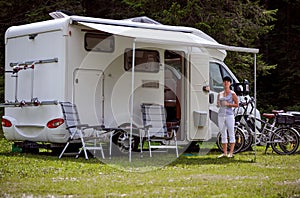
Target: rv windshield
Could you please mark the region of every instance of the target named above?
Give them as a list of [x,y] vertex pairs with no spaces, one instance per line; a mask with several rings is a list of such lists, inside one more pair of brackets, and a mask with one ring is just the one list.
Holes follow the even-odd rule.
[[235,81],[226,69],[221,65],[215,62],[210,62],[209,74],[210,76],[210,90],[218,93],[222,91],[223,89],[223,77],[228,76],[231,78],[233,83],[235,83]]

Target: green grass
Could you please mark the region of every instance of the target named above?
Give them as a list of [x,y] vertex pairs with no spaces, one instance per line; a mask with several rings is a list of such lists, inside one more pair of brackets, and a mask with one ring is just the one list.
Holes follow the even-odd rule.
[[182,155],[174,161],[174,156],[155,153],[151,159],[146,152],[141,160],[136,154],[133,155],[132,162],[128,162],[128,157],[114,157],[110,159],[100,160],[96,158],[86,160],[82,157],[77,159],[70,157],[59,158],[48,154],[28,154],[11,152],[11,143],[0,137],[0,197],[300,197],[300,155],[282,156],[273,154],[269,148],[268,154],[264,154],[264,148],[258,148],[255,163],[253,152],[247,152],[236,155],[234,159],[216,159],[220,152],[211,152],[204,154]]

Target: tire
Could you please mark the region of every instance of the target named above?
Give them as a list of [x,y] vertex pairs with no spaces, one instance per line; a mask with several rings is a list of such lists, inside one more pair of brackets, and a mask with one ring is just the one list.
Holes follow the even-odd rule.
[[[241,151],[241,150],[244,146],[245,142],[245,137],[242,130],[240,128],[236,127],[235,128],[235,137],[236,141],[233,153],[235,154]],[[221,133],[218,133],[217,138],[217,147],[222,151],[223,151],[222,144],[222,140]],[[227,145],[227,149],[229,152],[230,146],[230,144]],[[228,138],[228,143],[229,141],[229,136]]]
[[216,142],[218,149],[222,152],[223,152],[222,143],[221,137],[221,133],[219,132],[217,136],[217,141]]
[[280,127],[282,128],[278,128],[272,135],[270,139],[271,141],[271,146],[274,152],[275,152],[280,155],[289,155],[294,154],[297,150],[299,146],[299,136],[296,130],[292,128],[288,127]]
[[254,142],[254,138],[252,134],[246,130],[244,126],[241,125],[240,128],[243,132],[245,140],[243,148],[239,151],[241,152],[248,151],[252,149],[252,147],[251,147]]
[[[113,155],[122,155],[126,154],[127,155],[129,151],[129,142],[130,142],[129,138],[129,134],[125,133],[127,132],[120,131],[118,131],[113,134],[112,143],[113,141],[112,149]],[[135,136],[132,136],[131,145],[132,151],[138,152],[139,142],[139,137]]]

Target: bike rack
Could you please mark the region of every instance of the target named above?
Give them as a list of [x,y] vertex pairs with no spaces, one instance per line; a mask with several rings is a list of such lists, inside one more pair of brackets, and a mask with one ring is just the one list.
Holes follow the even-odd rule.
[[[56,63],[58,62],[58,58],[53,58],[49,59],[45,59],[29,61],[21,62],[13,62],[8,65],[13,69],[10,71],[5,71],[5,73],[12,73],[11,77],[13,77],[16,79],[15,84],[15,100],[14,102],[10,101],[0,104],[0,107],[17,107],[30,106],[49,105],[58,104],[58,101],[54,100],[55,101],[39,101],[37,97],[34,97],[33,93],[34,87],[34,73],[35,65],[39,64],[52,63]],[[20,102],[18,99],[18,75],[20,71],[23,71],[31,69],[32,70],[31,79],[31,100],[29,101],[21,100]]]

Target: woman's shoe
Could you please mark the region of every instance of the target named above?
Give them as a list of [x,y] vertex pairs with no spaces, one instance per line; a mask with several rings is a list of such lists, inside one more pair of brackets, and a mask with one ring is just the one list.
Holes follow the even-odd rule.
[[221,158],[226,157],[226,154],[222,153],[224,154],[219,155],[218,158]]
[[228,154],[228,156],[226,157],[230,158],[234,158],[233,154]]

